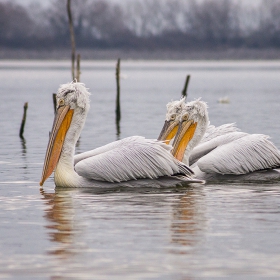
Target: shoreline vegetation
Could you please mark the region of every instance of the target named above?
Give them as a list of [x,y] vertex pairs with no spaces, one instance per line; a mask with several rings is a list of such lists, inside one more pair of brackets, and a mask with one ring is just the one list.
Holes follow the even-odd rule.
[[[256,5],[248,5],[249,1],[241,0],[230,1],[226,0],[192,0],[188,1],[178,0],[139,0],[116,2],[108,0],[84,0],[82,6],[80,0],[72,0],[72,30],[75,36],[77,54],[81,54],[81,60],[124,59],[167,60],[265,60],[280,59],[280,0],[260,0]],[[28,6],[12,3],[6,0],[0,0],[0,59],[52,59],[61,60],[71,58],[71,40],[69,34],[69,21],[66,8],[66,0],[51,0],[48,6],[33,3]]]
[[[159,50],[155,51],[141,50],[107,49],[105,50],[97,49],[79,49],[79,52],[83,60],[115,60],[119,58],[123,60],[280,60],[280,49],[228,49],[206,50]],[[71,56],[71,50],[69,49],[38,50],[22,49],[0,49],[0,60],[68,60]]]

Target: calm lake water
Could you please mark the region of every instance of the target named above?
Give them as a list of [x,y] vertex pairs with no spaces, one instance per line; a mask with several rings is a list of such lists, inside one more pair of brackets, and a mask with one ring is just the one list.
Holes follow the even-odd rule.
[[[280,276],[280,183],[240,184],[210,184],[163,188],[117,188],[109,190],[91,189],[59,189],[54,186],[53,177],[49,178],[41,191],[39,185],[46,147],[53,120],[52,92],[56,92],[59,85],[70,81],[70,63],[62,61],[0,61],[0,128],[0,225],[0,278],[21,279],[101,279],[195,279],[202,277],[213,279],[220,277],[251,279]],[[122,113],[120,138],[133,135],[140,135],[156,139],[163,125],[167,101],[179,99],[187,73],[191,75],[188,100],[200,97],[208,103],[211,123],[217,125],[234,121],[245,132],[269,134],[276,146],[280,147],[279,113],[280,109],[280,61],[247,62],[139,61],[125,61],[120,63],[122,71],[121,90],[121,107]],[[83,62],[81,79],[91,91],[91,109],[76,152],[89,150],[117,139],[115,124],[115,61]],[[26,140],[21,140],[18,136],[24,105],[27,100],[29,104],[24,135]],[[217,100],[227,95],[231,103],[221,105]]]

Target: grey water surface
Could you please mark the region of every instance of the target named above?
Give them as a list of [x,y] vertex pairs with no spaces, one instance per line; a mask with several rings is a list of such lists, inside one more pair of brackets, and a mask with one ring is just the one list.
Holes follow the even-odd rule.
[[[280,182],[266,182],[241,184],[199,184],[161,188],[138,188],[118,187],[104,190],[96,188],[88,189],[67,189],[55,188],[52,175],[41,190],[39,186],[45,152],[54,116],[52,98],[59,85],[70,81],[70,63],[63,61],[0,61],[0,143],[0,279],[187,279],[227,277],[231,279],[254,279],[270,277],[280,278]],[[186,75],[191,73],[188,101],[200,97],[208,103],[211,123],[215,125],[233,122],[242,130],[251,133],[262,133],[270,135],[276,146],[280,147],[279,113],[280,109],[280,61],[217,61],[121,61],[121,134],[117,137],[115,122],[115,61],[82,61],[82,80],[91,91],[91,108],[76,151],[82,152],[121,138],[133,135],[142,135],[149,138],[157,138],[163,124],[167,101],[179,99]],[[29,103],[23,141],[18,136],[25,101]],[[229,104],[222,104],[217,101],[227,95]]]

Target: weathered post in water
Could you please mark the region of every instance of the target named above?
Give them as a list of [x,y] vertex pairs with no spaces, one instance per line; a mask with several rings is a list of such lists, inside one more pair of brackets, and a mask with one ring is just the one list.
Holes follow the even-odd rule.
[[76,76],[77,82],[80,82],[80,73],[81,75],[80,68],[80,54],[78,54],[77,57],[76,73]]
[[182,91],[182,95],[183,97],[187,97],[187,90],[190,78],[190,75],[187,75],[185,82],[185,83],[184,87]]
[[[76,50],[75,35],[74,31],[72,15],[71,6],[71,0],[67,0],[67,10],[69,26],[71,42],[71,47],[72,51],[71,58],[72,65],[71,68],[72,76],[72,80],[77,79],[77,82],[81,81],[80,80],[80,54],[77,55],[77,62],[76,59]],[[76,66],[75,68],[75,64],[76,62]]]
[[73,25],[72,15],[71,8],[71,0],[67,0],[67,7],[68,19],[70,32],[71,42],[72,52],[71,56],[72,64],[72,80],[76,79],[75,78],[75,67],[76,53],[75,55],[76,50],[75,37]]
[[27,110],[28,106],[28,102],[25,102],[24,107],[24,111],[22,120],[20,129],[19,134],[20,138],[24,139],[22,138],[24,138],[23,136],[24,128],[26,120]]
[[57,102],[56,97],[56,93],[53,93],[53,99],[54,111],[54,115],[56,112]]
[[120,99],[120,57],[117,62],[116,69],[116,80],[117,88],[116,105],[116,118],[117,134],[119,137],[120,131],[120,122],[121,116]]

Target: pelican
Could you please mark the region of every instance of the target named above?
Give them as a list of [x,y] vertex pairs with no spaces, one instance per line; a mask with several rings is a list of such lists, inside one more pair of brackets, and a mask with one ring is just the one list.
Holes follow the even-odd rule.
[[182,110],[178,130],[174,139],[172,152],[175,158],[188,164],[191,158],[194,163],[191,166],[197,178],[203,179],[208,181],[215,180],[237,180],[254,181],[276,179],[280,179],[280,152],[270,140],[268,136],[261,134],[250,134],[238,131],[233,132],[215,137],[197,146],[201,141],[206,131],[209,121],[206,103],[200,100],[196,100],[186,104]]
[[170,142],[175,136],[177,132],[181,113],[184,105],[185,103],[185,97],[184,97],[180,99],[182,100],[168,102],[166,106],[167,110],[166,117],[163,127],[158,138],[159,141],[165,141],[168,145]]
[[[172,144],[175,136],[178,130],[179,123],[183,108],[188,105],[187,104],[184,96],[180,100],[168,102],[166,106],[167,110],[165,121],[162,129],[158,138],[159,141],[164,141],[168,144]],[[193,149],[189,158],[185,155],[183,161],[189,165],[191,165],[198,160],[200,155],[199,150],[199,145],[211,140],[216,137],[234,132],[240,131],[239,130],[234,123],[223,124],[223,125],[216,127],[214,125],[210,125],[210,120],[207,126],[207,129],[201,140],[198,144],[198,146]]]
[[113,183],[125,182],[130,180],[145,179],[157,179],[161,180],[165,178],[178,182],[196,182],[203,183],[203,181],[195,179],[192,171],[188,166],[174,158],[171,152],[172,147],[160,141],[156,140],[146,139],[140,136],[134,136],[110,143],[106,145],[90,151],[74,156],[75,150],[75,146],[84,125],[89,108],[89,92],[83,83],[72,82],[60,86],[57,93],[57,110],[47,148],[40,185],[42,186],[47,178],[51,175],[55,168],[54,182],[56,186],[67,187],[77,187],[108,186],[108,182]]

